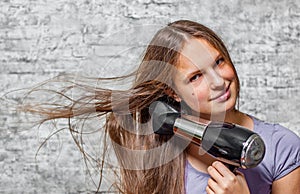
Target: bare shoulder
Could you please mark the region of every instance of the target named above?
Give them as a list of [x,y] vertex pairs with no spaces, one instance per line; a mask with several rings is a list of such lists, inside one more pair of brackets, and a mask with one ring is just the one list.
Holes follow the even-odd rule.
[[288,174],[273,182],[272,187],[272,194],[281,194],[279,193],[291,194],[300,193],[300,184],[299,186],[300,178],[300,167],[299,167],[295,169]]

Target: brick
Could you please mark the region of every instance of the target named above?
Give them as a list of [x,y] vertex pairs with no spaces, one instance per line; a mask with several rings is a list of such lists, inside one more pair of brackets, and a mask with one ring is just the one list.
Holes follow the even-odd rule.
[[[7,92],[17,89],[31,87],[43,81],[61,74],[70,73],[92,76],[112,76],[123,75],[132,71],[137,67],[143,49],[157,29],[169,22],[179,19],[191,19],[207,25],[216,31],[224,40],[229,49],[241,81],[240,109],[261,119],[280,123],[289,128],[299,135],[299,117],[300,104],[298,99],[300,90],[299,46],[300,28],[299,13],[300,5],[296,1],[282,0],[271,1],[253,0],[222,2],[215,0],[208,1],[146,0],[109,0],[92,1],[80,0],[76,1],[60,0],[2,0],[0,4],[0,97],[0,164],[3,169],[0,179],[0,193],[21,193],[25,191],[29,193],[88,193],[95,188],[87,174],[82,158],[68,131],[61,132],[46,143],[39,153],[36,161],[35,156],[38,147],[51,131],[51,125],[47,124],[39,129],[33,127],[31,122],[40,119],[24,114],[17,114],[12,108],[15,103],[23,100],[25,90],[7,94]],[[47,100],[52,96],[36,92],[29,100]],[[104,189],[108,187],[110,181],[109,170],[105,167],[105,182]],[[62,85],[50,83],[44,87],[60,89]],[[97,183],[97,172],[93,171],[93,177]],[[122,83],[117,82],[114,87],[120,87]],[[96,144],[86,148],[95,148]],[[78,76],[74,81],[80,81]]]

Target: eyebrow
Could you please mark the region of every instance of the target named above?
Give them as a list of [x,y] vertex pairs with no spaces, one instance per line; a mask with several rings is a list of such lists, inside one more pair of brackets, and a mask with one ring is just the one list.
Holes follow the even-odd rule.
[[[199,68],[195,71],[188,73],[185,79],[186,80],[187,80],[192,76],[197,74],[200,73],[202,74],[203,71],[198,67],[196,68]],[[215,58],[214,60],[210,65],[210,66],[214,66],[217,60],[221,58],[223,56],[219,53]],[[196,66],[196,65],[192,63],[192,64]]]
[[197,70],[195,71],[190,73],[185,77],[184,81],[189,82],[192,77],[198,74],[202,74],[201,70]]

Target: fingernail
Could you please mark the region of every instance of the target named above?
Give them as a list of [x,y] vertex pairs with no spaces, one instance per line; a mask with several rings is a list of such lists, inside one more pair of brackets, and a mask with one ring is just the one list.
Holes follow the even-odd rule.
[[214,161],[212,165],[215,166],[220,164],[220,162],[218,161]]

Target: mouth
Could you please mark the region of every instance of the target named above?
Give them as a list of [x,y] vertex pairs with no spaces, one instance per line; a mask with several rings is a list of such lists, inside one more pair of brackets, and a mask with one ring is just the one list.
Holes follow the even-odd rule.
[[210,101],[215,100],[218,102],[222,102],[226,101],[230,98],[231,94],[230,89],[229,91],[230,87],[230,83],[227,88],[218,95],[210,99],[212,100]]

